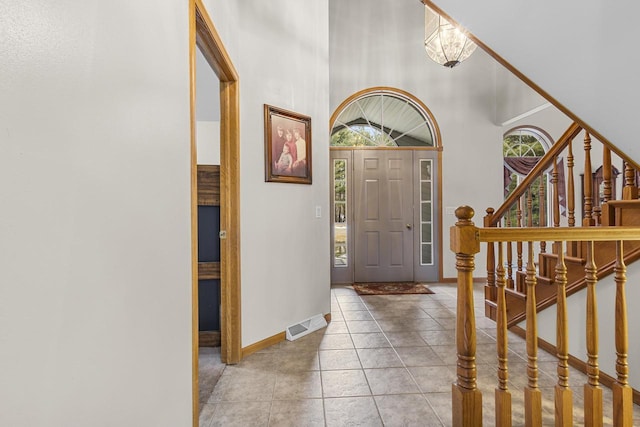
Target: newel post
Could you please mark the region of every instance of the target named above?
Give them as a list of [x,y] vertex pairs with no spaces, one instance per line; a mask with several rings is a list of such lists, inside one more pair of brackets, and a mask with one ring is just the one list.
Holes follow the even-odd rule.
[[471,220],[475,212],[470,206],[463,206],[456,209],[455,214],[458,220],[454,226],[450,228],[450,248],[456,255],[457,281],[457,301],[456,332],[457,354],[457,380],[452,386],[452,416],[453,426],[460,427],[473,427],[482,425],[482,393],[477,389],[476,352],[476,334],[473,291],[474,255],[480,251],[480,243],[478,237],[477,229]]

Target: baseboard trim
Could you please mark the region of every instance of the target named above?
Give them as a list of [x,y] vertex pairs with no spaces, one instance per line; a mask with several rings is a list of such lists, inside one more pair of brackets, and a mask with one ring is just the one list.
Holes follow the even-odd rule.
[[199,347],[219,347],[221,344],[221,335],[220,331],[199,331],[198,342]]
[[242,348],[242,359],[252,354],[276,344],[280,342],[285,340],[286,336],[285,330],[281,332],[250,345],[246,347]]
[[[568,356],[568,364],[585,374],[587,373],[587,363],[570,354]],[[557,354],[557,347],[543,339],[538,337],[538,346],[551,354]],[[599,373],[599,380],[606,387],[611,388],[616,381],[616,379],[601,371]],[[515,325],[508,329],[521,337],[526,339],[526,330],[519,326]],[[640,392],[632,387],[634,404],[640,405]]]
[[[252,354],[276,344],[285,340],[286,338],[286,332],[284,331],[250,345],[246,347],[242,348],[242,359]],[[331,312],[323,315],[328,324],[331,320]]]

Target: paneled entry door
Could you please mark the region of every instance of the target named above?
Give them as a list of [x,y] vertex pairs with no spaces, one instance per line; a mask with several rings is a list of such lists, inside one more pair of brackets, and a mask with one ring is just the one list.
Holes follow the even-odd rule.
[[414,223],[413,200],[414,193],[413,180],[413,153],[409,150],[354,150],[354,195],[355,259],[354,282],[375,282],[408,281],[414,280]]

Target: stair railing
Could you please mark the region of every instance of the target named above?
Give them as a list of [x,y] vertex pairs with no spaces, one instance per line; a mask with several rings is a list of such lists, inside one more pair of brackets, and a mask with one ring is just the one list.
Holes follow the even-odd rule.
[[537,242],[554,241],[560,253],[555,269],[555,281],[558,289],[557,334],[556,348],[558,357],[557,382],[553,399],[555,407],[555,426],[573,425],[572,391],[569,387],[568,352],[568,326],[566,302],[566,268],[564,258],[565,248],[569,242],[586,242],[586,255],[585,278],[587,283],[586,324],[587,381],[584,385],[584,425],[600,427],[603,423],[603,407],[602,390],[599,380],[598,353],[598,324],[596,290],[599,268],[595,261],[594,242],[614,241],[616,249],[615,275],[616,291],[615,307],[611,307],[615,314],[615,331],[604,331],[615,334],[616,376],[613,386],[613,421],[616,426],[631,427],[633,422],[633,405],[632,390],[628,383],[629,366],[627,359],[628,346],[627,307],[625,294],[626,272],[623,250],[623,241],[640,241],[640,227],[564,227],[524,228],[476,227],[472,221],[474,210],[466,205],[456,210],[457,223],[451,229],[451,249],[456,255],[458,304],[456,320],[457,378],[452,387],[452,417],[454,426],[482,426],[482,392],[477,388],[476,335],[473,290],[474,259],[482,243],[496,244],[498,264],[496,272],[497,366],[497,386],[495,390],[496,426],[512,426],[511,393],[508,387],[508,368],[507,311],[505,294],[506,280],[503,261],[505,242],[522,242],[529,246],[526,269],[527,302],[526,331],[527,366],[527,383],[524,389],[524,424],[528,426],[543,426],[543,396],[538,384],[537,348],[538,338],[535,290],[537,283],[532,246]]
[[[614,147],[602,144],[602,189],[594,187],[592,180],[593,171],[591,158],[592,142],[590,135],[585,131],[583,144],[584,158],[584,177],[582,187],[575,189],[573,141],[583,130],[579,124],[573,122],[558,140],[508,196],[502,205],[496,209],[488,208],[483,223],[485,227],[518,228],[523,227],[560,228],[561,220],[561,193],[566,197],[562,204],[565,209],[566,223],[568,227],[576,227],[575,201],[578,196],[582,210],[582,220],[578,223],[587,227],[599,225],[614,225],[613,180],[611,154]],[[526,284],[526,276],[525,261],[528,256],[528,250],[538,250],[535,246],[526,248],[522,242],[506,242],[506,282],[505,286],[508,291],[527,296],[529,288]],[[485,290],[485,316],[496,319],[497,293],[496,249],[490,241],[487,245],[487,280]],[[623,199],[638,199],[637,177],[638,173],[634,163],[625,155],[616,149],[616,154],[623,160],[624,186],[621,192]],[[547,277],[553,282],[556,258],[547,256],[547,242],[541,239],[537,244],[539,248],[534,264],[537,274]],[[580,241],[570,241],[565,245],[566,256],[573,260],[584,258],[586,248]],[[538,221],[534,224],[533,197],[538,197]],[[550,200],[547,204],[544,175],[548,175]],[[524,318],[524,306],[522,313],[517,315],[512,310],[509,321],[510,325],[515,317]],[[555,242],[549,252],[556,257],[560,251]],[[560,159],[566,158],[566,170],[561,169]],[[564,176],[565,187],[561,187],[560,175]],[[594,193],[598,195],[598,203],[594,203]],[[547,208],[550,216],[547,220]],[[575,195],[581,189],[581,194]]]

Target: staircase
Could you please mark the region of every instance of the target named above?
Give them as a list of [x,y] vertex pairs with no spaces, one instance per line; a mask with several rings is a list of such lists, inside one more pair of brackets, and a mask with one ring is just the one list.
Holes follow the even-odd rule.
[[[627,305],[625,292],[627,264],[640,258],[640,211],[635,164],[622,153],[614,152],[623,161],[624,183],[619,201],[613,188],[611,156],[614,148],[604,144],[602,154],[601,180],[594,189],[591,162],[591,136],[584,132],[584,184],[580,187],[581,219],[576,221],[575,202],[576,198],[572,141],[582,130],[575,122],[513,191],[499,209],[487,208],[482,229],[473,224],[474,209],[465,205],[456,210],[457,223],[451,229],[451,249],[456,255],[458,298],[456,317],[457,378],[452,387],[453,426],[482,426],[482,394],[477,386],[476,356],[476,336],[473,291],[475,256],[485,243],[487,248],[485,298],[485,315],[496,321],[497,365],[495,400],[496,426],[511,426],[511,392],[509,385],[508,327],[526,321],[527,384],[524,388],[525,426],[542,426],[542,391],[538,384],[538,311],[556,303],[556,328],[557,382],[554,390],[555,426],[573,426],[573,391],[569,384],[569,333],[567,297],[580,289],[586,289],[585,325],[587,361],[583,363],[586,379],[583,389],[584,426],[603,426],[603,398],[601,381],[613,390],[613,425],[629,427],[633,425],[634,391],[629,384]],[[615,307],[605,307],[615,315],[614,329],[602,332],[615,337],[615,378],[601,374],[598,363],[598,306],[596,286],[599,279],[612,273],[615,281]],[[545,174],[552,188],[550,198],[544,191]],[[566,170],[559,169],[562,158],[566,159]],[[563,193],[559,186],[561,181],[567,182]],[[561,220],[561,207],[567,216]],[[537,205],[533,203],[534,195],[538,197]],[[567,179],[559,179],[562,172]]]
[[[592,180],[585,179],[580,195],[575,188],[573,142],[582,129],[574,122],[498,209],[488,208],[484,221],[485,227],[519,228],[525,224],[529,227],[560,227],[560,212],[563,207],[568,227],[576,227],[575,199],[584,201],[582,227],[640,226],[640,203],[636,181],[637,173],[626,156],[620,157],[624,162],[625,180],[621,195],[624,200],[614,200],[617,195],[613,191],[611,151],[608,145],[602,144],[603,162],[601,172],[602,201],[594,196]],[[505,269],[507,277],[506,295],[507,301],[507,323],[509,328],[526,318],[526,301],[527,297],[526,272],[523,260],[527,252],[520,242],[507,242]],[[539,246],[534,265],[536,272],[536,310],[540,311],[556,303],[557,288],[555,276],[558,259],[558,243],[551,243],[551,250],[547,252],[547,242],[542,241]],[[586,242],[568,242],[564,256],[567,269],[567,294],[570,295],[586,287],[585,270]],[[485,315],[495,321],[497,304],[495,279],[496,269],[493,245],[488,244],[487,283],[485,289]],[[615,258],[615,246],[613,242],[596,242],[594,250],[599,279],[613,273]],[[584,176],[592,176],[591,159],[592,141],[589,133],[584,133]],[[640,258],[640,243],[631,241],[624,244],[625,262],[630,263]],[[546,173],[553,190],[550,205],[545,204],[547,197],[542,191],[541,179]],[[566,179],[560,180],[559,164],[564,157],[568,169],[562,172]],[[532,200],[535,196],[539,197],[538,212],[534,211]],[[552,219],[548,224],[546,210],[552,211]],[[558,187],[561,181],[567,182],[562,192]],[[564,206],[561,205],[559,194],[565,194]],[[533,217],[538,217],[538,222],[534,225]]]

